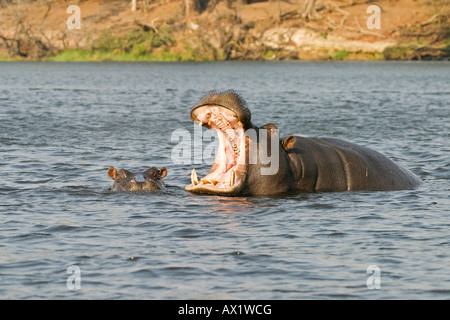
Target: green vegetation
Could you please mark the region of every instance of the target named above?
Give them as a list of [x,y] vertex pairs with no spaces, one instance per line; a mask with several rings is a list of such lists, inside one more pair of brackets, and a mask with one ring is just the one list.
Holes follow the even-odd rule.
[[383,53],[387,60],[450,60],[450,45],[448,44],[433,46],[428,45],[406,44],[399,44],[399,45],[386,48]]
[[51,61],[194,61],[223,60],[222,56],[216,53],[209,43],[202,43],[200,49],[193,46],[184,41],[177,44],[173,38],[169,35],[170,29],[162,27],[159,32],[139,30],[135,30],[122,35],[112,35],[108,32],[104,32],[96,39],[92,43],[91,48],[85,49],[76,49],[66,50],[58,54],[47,59]]
[[52,61],[175,61],[180,60],[180,57],[174,55],[169,52],[170,47],[173,45],[174,41],[167,33],[139,30],[134,30],[125,34],[116,36],[106,32],[101,33],[99,37],[93,41],[91,48],[87,49],[78,49],[66,50],[59,54],[48,59]]
[[387,60],[402,60],[406,59],[412,55],[414,54],[414,47],[413,47],[409,45],[399,45],[395,46],[391,46],[385,49],[383,53]]
[[365,56],[366,60],[371,61],[376,61],[385,60],[385,57],[383,53],[381,52],[377,52],[373,53],[366,53]]
[[106,32],[101,33],[99,37],[93,41],[91,48],[85,49],[76,49],[66,50],[48,59],[52,61],[156,61],[174,61],[179,60],[179,57],[174,56],[168,52],[174,41],[167,33],[139,30],[134,30],[125,34],[116,36]]
[[11,57],[0,55],[0,61],[14,61],[19,60],[19,59]]
[[130,54],[136,57],[151,53],[156,48],[164,46],[169,47],[175,42],[166,32],[159,32],[139,30],[134,30],[122,35],[115,36],[107,32],[102,32],[97,39],[93,41],[92,48],[94,51],[107,52],[114,52],[117,54]]
[[332,56],[333,61],[334,60],[345,60],[349,55],[348,51],[344,50],[341,50],[337,52]]
[[269,50],[262,53],[262,58],[265,60],[269,60],[273,58],[274,58],[275,54],[275,52],[271,50]]
[[142,54],[138,55],[135,53],[123,53],[117,54],[112,51],[105,52],[79,49],[75,49],[73,50],[67,50],[55,56],[48,58],[49,61],[117,61],[180,61],[182,60],[181,56],[170,53],[165,51],[157,53],[151,54]]

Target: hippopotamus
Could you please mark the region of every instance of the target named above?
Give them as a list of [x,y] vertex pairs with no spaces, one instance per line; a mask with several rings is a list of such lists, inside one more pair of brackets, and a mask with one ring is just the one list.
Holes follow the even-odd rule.
[[219,145],[214,162],[208,174],[200,180],[194,168],[191,173],[191,184],[184,189],[195,193],[216,194],[232,196],[241,195],[267,195],[291,191],[307,192],[372,190],[376,191],[413,189],[421,183],[420,179],[410,171],[400,166],[387,157],[369,148],[335,138],[320,138],[289,135],[283,138],[279,138],[278,127],[270,122],[259,128],[251,122],[251,113],[244,99],[234,91],[210,92],[199,101],[190,112],[191,119],[200,125],[217,132]]
[[167,169],[164,167],[158,170],[156,167],[152,167],[142,172],[133,172],[123,169],[117,170],[111,166],[108,170],[108,176],[114,180],[114,182],[110,189],[113,191],[126,191],[130,192],[139,191],[148,191],[161,190],[165,188],[164,180],[162,180],[167,174]]

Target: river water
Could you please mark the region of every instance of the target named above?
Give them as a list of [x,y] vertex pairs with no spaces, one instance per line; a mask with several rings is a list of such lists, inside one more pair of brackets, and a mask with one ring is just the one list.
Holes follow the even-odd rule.
[[[450,64],[446,62],[366,62],[328,63],[291,62],[157,63],[41,63],[7,62],[0,65],[0,299],[450,299]],[[235,89],[248,101],[254,124],[276,123],[282,137],[290,134],[339,138],[367,146],[387,155],[419,176],[424,183],[415,190],[388,192],[340,192],[289,194],[267,197],[231,197],[196,195],[184,191],[194,167],[201,177],[208,172],[211,162],[207,155],[215,141],[204,129],[203,145],[191,145],[182,162],[174,156],[173,149],[195,136],[196,129],[189,116],[190,108],[211,89]],[[106,175],[109,166],[137,169],[153,166],[168,168],[167,190],[145,194],[112,193],[108,189],[113,181]]]

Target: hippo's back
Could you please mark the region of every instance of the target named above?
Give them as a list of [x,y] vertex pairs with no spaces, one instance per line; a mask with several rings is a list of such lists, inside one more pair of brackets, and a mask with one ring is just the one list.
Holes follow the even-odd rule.
[[410,171],[400,166],[385,156],[369,148],[333,138],[308,138],[296,136],[295,146],[288,151],[291,162],[291,168],[294,174],[296,182],[295,189],[307,191],[334,191],[357,190],[393,190],[412,189],[420,184],[420,179]]

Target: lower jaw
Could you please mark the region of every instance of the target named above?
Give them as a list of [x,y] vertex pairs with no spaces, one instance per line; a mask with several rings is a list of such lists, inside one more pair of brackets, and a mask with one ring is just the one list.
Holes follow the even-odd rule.
[[236,195],[241,193],[242,187],[242,183],[238,183],[240,184],[235,184],[234,186],[226,188],[217,187],[212,184],[202,184],[194,185],[192,184],[187,186],[184,190],[195,193],[207,194],[224,195]]
[[246,172],[245,165],[239,164],[230,168],[226,171],[224,171],[224,165],[220,166],[201,179],[198,178],[194,168],[191,173],[191,184],[185,187],[185,190],[190,192],[206,194],[227,195],[236,195],[241,194],[244,187],[244,182],[246,177],[245,172]]

